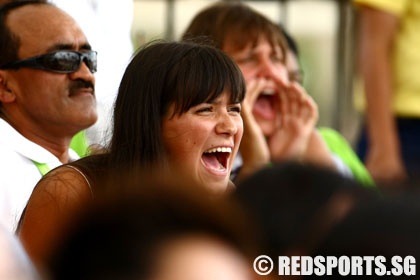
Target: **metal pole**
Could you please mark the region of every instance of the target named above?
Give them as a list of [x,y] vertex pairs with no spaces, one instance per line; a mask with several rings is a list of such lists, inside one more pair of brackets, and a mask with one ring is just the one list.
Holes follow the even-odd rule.
[[174,40],[175,38],[174,30],[175,16],[175,0],[166,0],[166,14],[167,14],[166,18],[165,39],[170,40]]

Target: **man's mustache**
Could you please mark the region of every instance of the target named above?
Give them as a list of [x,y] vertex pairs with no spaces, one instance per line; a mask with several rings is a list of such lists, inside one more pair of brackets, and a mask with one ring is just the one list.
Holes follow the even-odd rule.
[[74,94],[75,93],[81,89],[90,88],[93,90],[93,94],[95,90],[95,88],[94,84],[90,81],[87,81],[79,79],[79,80],[72,81],[69,88],[70,95]]

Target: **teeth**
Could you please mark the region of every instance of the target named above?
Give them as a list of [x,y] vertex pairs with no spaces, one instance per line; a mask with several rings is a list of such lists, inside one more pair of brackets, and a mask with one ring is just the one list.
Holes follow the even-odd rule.
[[275,92],[274,89],[266,89],[262,91],[262,94],[265,95],[274,95]]
[[231,153],[232,151],[233,150],[229,147],[216,147],[218,148],[214,148],[207,151],[204,153],[213,153],[218,152]]

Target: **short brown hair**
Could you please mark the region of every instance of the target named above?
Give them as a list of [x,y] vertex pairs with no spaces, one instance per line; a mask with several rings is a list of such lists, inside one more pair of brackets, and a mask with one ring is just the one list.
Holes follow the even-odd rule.
[[182,36],[182,40],[196,40],[200,39],[222,50],[225,44],[228,40],[233,46],[239,50],[243,48],[251,41],[255,47],[262,35],[268,40],[272,47],[276,46],[280,47],[284,58],[287,47],[287,43],[279,26],[263,15],[249,6],[239,2],[218,2],[199,12],[193,19]]

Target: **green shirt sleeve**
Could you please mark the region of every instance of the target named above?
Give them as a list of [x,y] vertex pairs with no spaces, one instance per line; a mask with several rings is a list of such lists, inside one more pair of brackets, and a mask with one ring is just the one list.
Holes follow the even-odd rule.
[[320,134],[326,143],[331,152],[340,157],[345,164],[349,167],[355,179],[356,180],[365,186],[370,187],[376,186],[371,176],[364,165],[361,161],[345,138],[338,132],[333,129],[325,127],[318,128]]

